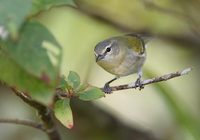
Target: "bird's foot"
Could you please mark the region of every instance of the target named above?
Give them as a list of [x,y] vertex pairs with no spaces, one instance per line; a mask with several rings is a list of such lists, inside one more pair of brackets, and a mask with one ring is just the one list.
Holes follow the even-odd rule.
[[138,86],[140,91],[142,89],[144,88],[144,85],[142,85],[142,81],[140,76],[136,81],[135,84],[136,89]]
[[112,92],[112,88],[108,85],[110,84],[105,84],[103,90],[103,92],[107,94],[111,94]]

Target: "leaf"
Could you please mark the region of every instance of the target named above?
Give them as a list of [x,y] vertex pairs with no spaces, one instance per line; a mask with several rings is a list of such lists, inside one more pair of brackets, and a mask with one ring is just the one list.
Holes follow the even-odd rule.
[[73,120],[72,111],[70,105],[70,100],[68,99],[61,99],[63,100],[58,100],[55,104],[54,111],[56,118],[66,127],[70,129],[73,127]]
[[67,88],[68,82],[67,84],[66,77],[64,76],[62,76],[60,80],[60,82],[58,86],[58,88],[64,89]]
[[89,86],[89,84],[85,83],[83,83],[83,84],[79,86],[76,90],[76,91],[80,93],[85,91]]
[[45,10],[49,9],[54,6],[65,5],[70,5],[75,6],[75,4],[73,0],[33,0],[33,6],[32,13],[34,14],[41,11],[41,10]]
[[26,17],[29,13],[31,9],[32,1],[30,0],[1,0],[0,3],[0,25],[4,26],[11,34],[15,34],[21,25],[24,21]]
[[57,79],[58,70],[61,59],[61,47],[57,42],[51,33],[45,27],[40,24],[36,22],[30,22],[26,24],[25,24],[21,32],[20,38],[17,43],[15,42],[7,41],[5,44],[5,50],[11,58],[15,61],[22,67],[28,71],[31,74],[48,83],[56,79]]
[[85,101],[89,101],[93,100],[98,99],[105,96],[105,94],[98,88],[93,87],[90,89],[80,93],[79,95],[79,99]]
[[73,88],[75,89],[79,87],[80,83],[80,78],[78,74],[76,72],[70,71],[68,76],[68,80],[67,80],[69,85]]
[[53,96],[53,91],[57,83],[59,71],[61,60],[61,46],[57,42],[53,36],[45,27],[40,24],[36,22],[29,22],[24,25],[21,31],[19,40],[15,41],[8,40],[4,42],[1,42],[2,47],[0,57],[2,57],[0,65],[0,73],[1,71],[0,79],[7,83],[7,84],[15,86],[21,90],[28,92],[35,99],[46,103],[50,100],[47,100],[47,96]]
[[15,62],[11,59],[3,52],[0,49],[0,80],[6,82],[8,85],[17,87],[17,89],[18,89],[25,92],[30,92],[31,97],[36,100],[45,104],[49,104],[52,100],[53,94],[52,95],[53,89],[49,88],[45,83],[32,75],[31,75],[28,73]]

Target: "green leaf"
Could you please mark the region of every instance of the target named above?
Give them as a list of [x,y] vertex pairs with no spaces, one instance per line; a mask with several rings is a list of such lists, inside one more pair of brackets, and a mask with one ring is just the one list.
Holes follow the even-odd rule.
[[89,84],[85,83],[83,83],[83,84],[79,86],[76,90],[76,91],[80,93],[85,91],[89,86]]
[[80,78],[78,74],[76,72],[70,71],[68,76],[68,80],[67,80],[69,85],[73,88],[75,89],[79,87],[80,83]]
[[17,64],[17,63],[8,57],[4,52],[0,50],[0,80],[5,82],[11,86],[15,86],[18,89],[25,92],[30,92],[33,99],[37,100],[45,104],[49,104],[52,100],[53,95],[52,93],[53,91],[54,90],[49,87],[42,81],[32,75],[31,75]]
[[59,71],[61,60],[61,46],[57,42],[53,36],[45,27],[40,24],[36,22],[30,22],[25,24],[20,33],[19,40],[15,41],[9,41],[1,42],[2,47],[0,57],[1,58],[0,63],[0,73],[1,71],[0,79],[7,83],[7,84],[15,86],[21,90],[28,92],[35,99],[46,103],[51,100],[47,100],[47,96],[52,97],[53,95],[53,91],[57,83]]
[[22,30],[21,31],[20,39],[16,42],[7,41],[5,44],[6,47],[4,49],[13,60],[17,62],[17,63],[31,74],[32,74],[47,83],[49,83],[57,78],[59,65],[61,60],[61,47],[57,42],[52,34],[42,25],[36,22],[30,22],[26,24],[25,24]]
[[32,13],[34,14],[41,11],[41,10],[45,10],[49,9],[54,6],[65,5],[70,5],[75,6],[75,4],[73,0],[33,0],[33,4]]
[[67,88],[68,82],[67,84],[66,77],[64,76],[62,76],[60,80],[60,82],[58,86],[58,88],[64,89]]
[[56,118],[66,127],[70,129],[73,127],[73,120],[72,111],[70,105],[70,100],[68,99],[61,99],[63,100],[58,100],[55,104],[54,111]]
[[1,0],[0,3],[0,25],[4,26],[11,34],[16,34],[17,31],[21,25],[24,21],[26,17],[29,13],[31,9],[32,1],[30,0]]
[[90,89],[80,93],[79,95],[79,99],[85,101],[89,101],[93,100],[98,99],[105,96],[105,94],[98,88],[93,87],[91,88]]

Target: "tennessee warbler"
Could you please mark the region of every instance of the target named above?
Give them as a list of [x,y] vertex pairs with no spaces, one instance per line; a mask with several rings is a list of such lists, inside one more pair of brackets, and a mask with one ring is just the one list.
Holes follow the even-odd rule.
[[106,93],[111,93],[112,91],[109,85],[112,82],[121,77],[130,75],[131,74],[137,73],[138,77],[135,83],[136,84],[141,88],[142,67],[145,61],[146,57],[146,50],[145,45],[149,39],[149,37],[135,34],[129,34],[125,35],[119,36],[109,38],[100,42],[95,46],[94,51],[95,56],[97,64],[103,68],[103,69],[112,74],[116,76],[115,78],[105,83],[103,91]]

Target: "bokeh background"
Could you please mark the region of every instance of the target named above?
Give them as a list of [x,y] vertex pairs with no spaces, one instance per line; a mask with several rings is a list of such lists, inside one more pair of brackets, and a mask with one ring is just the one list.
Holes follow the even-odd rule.
[[[200,101],[199,72],[200,68],[199,57],[200,31],[199,12],[200,5],[199,1],[192,0],[188,2],[184,0],[172,1],[173,0],[151,1],[127,0],[98,0],[94,1],[90,0],[75,0],[76,7],[70,6],[60,6],[44,11],[36,16],[35,19],[47,27],[54,35],[63,48],[63,55],[61,73],[67,75],[70,70],[75,71],[79,74],[83,82],[102,88],[103,84],[114,77],[106,72],[95,63],[93,51],[95,45],[100,41],[109,37],[129,33],[134,31],[140,33],[147,32],[156,36],[148,43],[147,52],[147,59],[143,69],[144,71],[144,79],[162,75],[189,67],[193,69],[188,75],[177,78],[157,84],[152,84],[147,86],[141,91],[133,89],[115,92],[101,99],[91,102],[83,102],[76,100],[71,101],[75,125],[71,130],[65,129],[62,125],[58,123],[58,127],[62,136],[63,140],[103,140],[113,140],[195,140],[200,139],[200,112],[199,114]],[[13,118],[39,120],[36,111],[24,103],[9,90],[2,85],[0,88],[0,118]],[[23,126],[6,124],[0,124],[0,140],[47,140],[48,138],[44,133],[34,129]],[[137,75],[133,75],[119,79],[111,85],[118,85],[128,83],[135,81]]]

